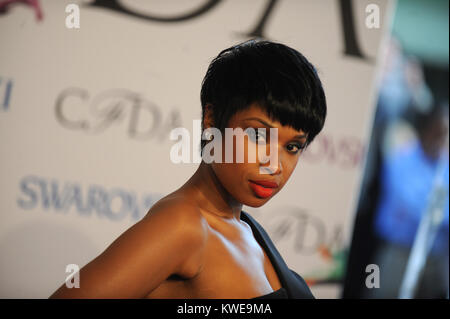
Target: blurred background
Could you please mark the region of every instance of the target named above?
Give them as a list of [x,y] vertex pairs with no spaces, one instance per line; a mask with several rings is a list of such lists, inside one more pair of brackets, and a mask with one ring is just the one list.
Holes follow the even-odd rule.
[[[377,82],[377,102],[354,227],[350,254],[347,266],[344,297],[351,298],[448,298],[449,280],[449,172],[448,147],[449,143],[448,66],[448,9],[449,1],[431,1],[399,0],[396,4],[388,43],[383,49],[383,61],[380,66],[380,76]],[[378,265],[380,270],[379,288],[367,287],[365,280],[368,274],[365,266],[370,264]]]
[[[282,192],[261,208],[243,207],[264,226],[289,266],[304,277],[316,298],[448,298],[448,1],[261,0],[148,0],[0,0],[0,191],[0,298],[47,298],[70,274],[65,271],[68,264],[83,266],[99,254],[124,231],[143,217],[154,203],[183,184],[197,168],[197,163],[171,163],[170,151],[175,142],[169,139],[170,130],[185,126],[193,135],[201,116],[200,85],[209,63],[222,49],[251,38],[262,38],[286,44],[300,51],[316,66],[327,96],[328,112],[325,128],[308,149]],[[191,155],[198,151],[198,144],[192,143]]]

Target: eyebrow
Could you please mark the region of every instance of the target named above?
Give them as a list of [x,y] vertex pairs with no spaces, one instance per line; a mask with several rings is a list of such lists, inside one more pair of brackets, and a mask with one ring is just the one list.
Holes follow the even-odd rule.
[[[249,118],[244,119],[244,121],[249,120],[255,120],[261,123],[262,124],[267,126],[271,128],[276,128],[274,127],[265,121],[261,119],[253,117]],[[293,138],[305,138],[308,136],[305,134],[299,134],[301,135],[297,135]]]

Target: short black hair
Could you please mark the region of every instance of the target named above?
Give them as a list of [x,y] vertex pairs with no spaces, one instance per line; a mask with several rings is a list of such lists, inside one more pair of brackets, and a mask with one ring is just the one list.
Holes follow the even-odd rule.
[[[209,66],[202,83],[201,94],[202,116],[202,133],[204,129],[204,120],[206,105],[211,104],[214,126],[223,132],[230,118],[238,111],[243,110],[256,103],[266,111],[271,119],[308,133],[307,144],[311,143],[316,135],[321,131],[324,125],[326,114],[326,100],[323,88],[315,67],[298,51],[283,44],[264,40],[252,39],[221,51],[217,57],[213,59]],[[201,148],[203,148],[207,141],[202,140]]]

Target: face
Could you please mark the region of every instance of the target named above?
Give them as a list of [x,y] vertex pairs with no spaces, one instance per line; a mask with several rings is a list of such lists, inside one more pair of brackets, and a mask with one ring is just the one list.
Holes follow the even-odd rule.
[[443,116],[434,118],[428,126],[426,130],[422,133],[421,140],[424,151],[431,159],[435,160],[439,158],[441,152],[447,141],[447,138],[449,127],[448,117]]
[[[225,163],[225,134],[222,139],[222,163],[215,162],[211,163],[214,172],[228,193],[237,201],[247,206],[258,207],[263,205],[282,189],[290,177],[296,166],[307,140],[307,134],[301,130],[299,131],[289,126],[283,126],[279,121],[272,121],[264,110],[256,105],[252,106],[233,115],[229,122],[227,127],[244,129],[253,128],[257,133],[259,128],[264,128],[267,134],[250,134],[242,139],[234,138],[233,145],[233,163]],[[271,153],[278,155],[276,161],[264,161],[260,155],[264,150],[267,155]],[[242,163],[236,161],[236,153],[239,149],[243,150],[244,160]],[[277,128],[278,138],[270,140],[270,128]],[[255,157],[250,156],[251,152],[256,149]]]

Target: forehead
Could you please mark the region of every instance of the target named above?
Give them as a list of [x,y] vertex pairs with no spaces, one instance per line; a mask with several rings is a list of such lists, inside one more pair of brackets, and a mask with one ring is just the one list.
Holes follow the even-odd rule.
[[290,126],[286,125],[282,125],[278,120],[272,119],[264,108],[256,104],[252,104],[252,105],[245,109],[237,112],[230,118],[229,125],[234,126],[240,126],[246,124],[250,124],[261,127],[265,126],[278,128],[281,133],[299,135],[297,134],[305,135],[305,132],[302,130],[297,130]]

